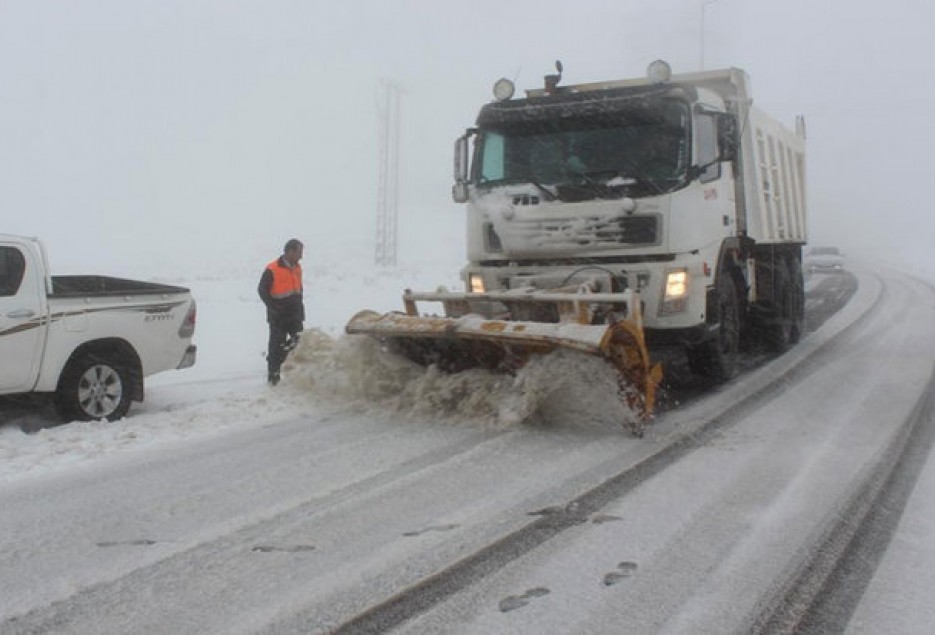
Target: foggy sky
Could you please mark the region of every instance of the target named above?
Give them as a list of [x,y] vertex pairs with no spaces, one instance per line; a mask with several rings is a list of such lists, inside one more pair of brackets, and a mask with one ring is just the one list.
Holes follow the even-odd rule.
[[[642,75],[652,59],[665,58],[677,73],[699,69],[701,0],[630,0],[565,2],[505,2],[359,1],[349,2],[177,0],[0,0],[0,231],[44,237],[58,270],[106,273],[129,263],[155,267],[205,264],[256,269],[292,235],[306,239],[311,260],[372,251],[377,183],[378,81],[390,80],[402,87],[400,259],[422,248],[460,251],[464,210],[450,200],[451,142],[473,121],[497,77],[515,78],[519,89],[539,87],[557,58],[565,64],[563,84]],[[922,187],[928,179],[934,86],[925,64],[935,56],[929,29],[935,10],[920,2],[710,0],[704,9],[706,68],[742,67],[751,75],[755,103],[791,126],[796,114],[805,114],[808,125],[808,191],[811,239],[906,263],[935,246],[935,225]]]

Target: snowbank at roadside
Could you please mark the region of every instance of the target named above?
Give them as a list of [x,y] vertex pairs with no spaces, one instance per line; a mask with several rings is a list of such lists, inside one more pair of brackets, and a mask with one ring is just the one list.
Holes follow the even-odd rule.
[[255,291],[257,277],[246,273],[190,279],[169,275],[173,282],[191,287],[199,305],[195,340],[199,348],[197,365],[184,371],[163,373],[148,379],[146,401],[133,405],[130,416],[119,422],[76,422],[56,426],[49,412],[18,408],[0,413],[0,483],[12,481],[165,444],[187,442],[235,430],[272,425],[280,421],[320,415],[322,411],[371,412],[373,417],[398,416],[498,428],[522,424],[546,424],[554,420],[573,420],[584,426],[618,426],[633,418],[620,402],[613,374],[604,360],[564,351],[531,361],[516,377],[479,370],[448,375],[387,353],[368,336],[343,336],[343,324],[362,307],[381,311],[400,310],[402,289],[461,288],[455,264],[442,262],[404,265],[394,269],[360,268],[361,274],[321,263],[306,267],[307,327],[301,344],[284,367],[284,382],[273,390],[265,384],[265,349],[267,334],[264,311]]

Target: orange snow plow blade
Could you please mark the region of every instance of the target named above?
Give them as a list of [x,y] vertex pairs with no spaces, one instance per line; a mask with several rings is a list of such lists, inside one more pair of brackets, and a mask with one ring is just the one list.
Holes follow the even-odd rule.
[[[616,368],[622,397],[628,407],[639,415],[640,422],[633,431],[641,435],[643,425],[652,416],[656,388],[662,376],[661,366],[650,361],[643,334],[639,295],[631,291],[620,293],[592,293],[582,286],[574,290],[523,290],[491,293],[414,293],[407,290],[403,297],[407,312],[379,314],[365,309],[351,318],[345,329],[347,333],[369,335],[385,343],[395,352],[423,365],[435,364],[444,371],[454,372],[477,367],[513,373],[532,356],[564,348],[604,357]],[[441,302],[447,317],[419,316],[416,301]]]

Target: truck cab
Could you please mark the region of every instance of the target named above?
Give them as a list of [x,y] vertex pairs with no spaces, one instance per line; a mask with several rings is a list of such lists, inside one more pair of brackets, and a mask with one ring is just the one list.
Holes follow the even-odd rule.
[[732,359],[746,333],[771,338],[779,323],[787,346],[801,330],[802,300],[793,297],[801,286],[801,245],[805,243],[804,202],[804,150],[801,140],[751,106],[747,75],[738,68],[673,76],[664,62],[655,62],[643,78],[559,87],[560,75],[546,76],[546,88],[528,91],[525,98],[515,100],[501,79],[495,101],[482,106],[475,126],[456,142],[454,199],[467,204],[467,266],[462,270],[468,292],[559,287],[586,281],[605,292],[636,291],[642,298],[644,323],[649,344],[684,348],[703,372],[730,376]]

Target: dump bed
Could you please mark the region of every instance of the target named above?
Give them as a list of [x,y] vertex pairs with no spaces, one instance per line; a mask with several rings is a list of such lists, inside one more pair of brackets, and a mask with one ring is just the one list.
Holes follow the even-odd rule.
[[741,165],[744,173],[743,186],[746,211],[746,231],[749,236],[761,244],[774,244],[783,243],[804,244],[806,240],[805,175],[805,153],[803,136],[790,131],[778,122],[755,107],[749,107],[747,121],[742,123],[742,136]]

